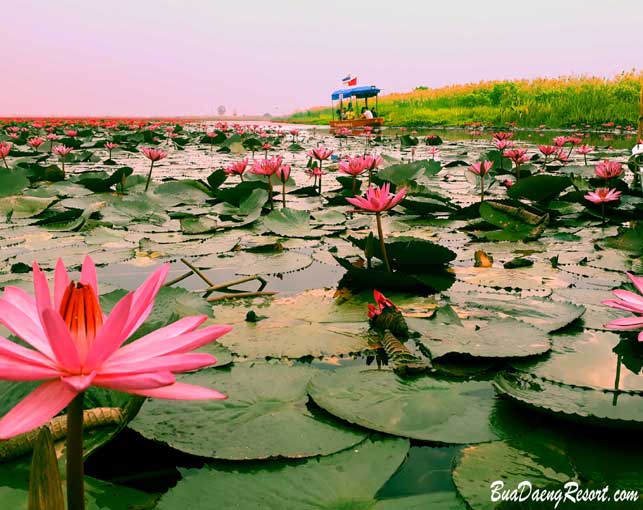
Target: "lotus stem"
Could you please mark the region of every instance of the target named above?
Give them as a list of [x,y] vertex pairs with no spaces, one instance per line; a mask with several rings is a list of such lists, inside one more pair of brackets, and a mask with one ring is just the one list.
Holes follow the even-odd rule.
[[282,182],[282,204],[283,208],[286,208],[286,183],[284,182]]
[[68,406],[67,415],[66,463],[66,472],[67,496],[68,510],[85,510],[84,488],[83,449],[83,409],[84,393],[80,392],[72,401]]
[[322,191],[322,165],[323,161],[321,159],[319,162],[319,168],[320,172],[319,179],[318,193],[321,197]]
[[274,209],[273,200],[273,188],[271,180],[272,175],[271,177],[269,174],[268,178],[269,198],[270,209],[271,211]]
[[184,258],[180,258],[181,262],[183,263],[189,268],[207,284],[211,287],[215,285],[207,276],[189,261]]
[[480,193],[480,201],[483,202],[484,200],[484,177],[482,174],[480,177],[480,188],[481,186]]
[[2,158],[6,169],[8,169],[9,168],[7,163],[5,157]]
[[602,223],[604,224],[606,223],[605,212],[605,203],[603,202],[601,202],[601,207],[602,219]]
[[352,176],[352,190],[354,196],[356,193],[356,176]]
[[391,269],[384,241],[383,232],[381,221],[381,213],[377,212],[376,215],[376,220],[377,224],[378,234],[382,255],[387,271],[391,272]]
[[151,179],[154,163],[154,161],[151,161],[151,164],[147,179],[145,189],[144,191],[147,192]]
[[230,294],[225,294],[218,296],[213,296],[206,299],[207,302],[213,302],[223,300],[232,299],[247,298],[265,296],[271,296],[276,294],[278,292],[270,291],[256,291],[254,292],[242,292]]
[[169,287],[185,279],[193,274],[192,270],[189,271],[180,275],[173,279],[166,282],[163,286],[165,287]]
[[584,156],[584,162],[585,166],[588,166],[587,157],[587,155],[586,154],[582,155]]

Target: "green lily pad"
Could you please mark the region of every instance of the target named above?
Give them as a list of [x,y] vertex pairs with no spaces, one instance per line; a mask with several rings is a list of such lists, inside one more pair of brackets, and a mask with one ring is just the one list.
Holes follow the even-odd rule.
[[465,354],[476,357],[522,357],[542,354],[550,350],[551,343],[547,335],[541,330],[524,322],[509,318],[484,321],[444,321],[442,314],[438,313],[431,319],[421,319],[411,318],[407,319],[409,328],[421,334],[420,342],[431,352],[432,357],[436,358],[449,354]]
[[154,190],[154,194],[162,197],[165,202],[175,205],[179,203],[190,204],[202,204],[208,198],[210,198],[209,189],[206,185],[199,181],[184,179],[186,180],[168,181],[157,186]]
[[6,215],[11,212],[13,218],[29,218],[39,214],[50,206],[56,199],[56,197],[50,198],[43,198],[24,196],[4,196],[0,202],[0,214]]
[[220,338],[219,342],[229,348],[233,353],[255,359],[268,357],[275,358],[287,357],[291,358],[333,356],[347,355],[368,349],[366,334],[367,327],[363,305],[336,304],[331,292],[320,290],[313,290],[287,297],[282,297],[260,304],[254,309],[258,315],[264,315],[268,317],[256,323],[245,322],[247,306],[223,305],[215,308],[215,319],[217,323],[236,325],[232,331]]
[[[504,316],[522,321],[532,325],[548,333],[561,329],[581,317],[585,311],[585,307],[565,301],[556,301],[536,297],[517,299],[513,296],[497,294],[499,295],[470,294],[472,295],[460,295],[455,298],[465,309],[476,308],[481,309],[482,313],[491,316],[500,313]],[[454,300],[453,292],[450,299]]]
[[408,450],[408,441],[394,438],[373,438],[342,452],[297,464],[279,463],[281,464],[226,467],[209,466],[198,470],[185,470],[183,480],[160,499],[157,510],[173,510],[180,507],[198,508],[214,501],[223,508],[236,508],[240,510],[358,510],[381,510],[375,497],[378,490],[388,479],[403,461]]
[[[480,445],[470,446],[462,450],[453,469],[453,479],[459,492],[473,510],[491,510],[505,508],[543,508],[543,506],[524,507],[514,500],[502,506],[500,500],[492,501],[491,484],[499,480],[507,490],[516,489],[518,484],[526,480],[531,483],[534,488],[543,489],[559,489],[567,482],[574,477],[574,470],[570,464],[564,472],[557,471],[541,463],[539,459],[523,451],[517,449],[502,441],[496,441]],[[547,503],[548,508],[553,508],[553,503]]]
[[215,388],[230,397],[224,401],[207,401],[170,403],[159,400],[151,400],[146,403],[135,421],[129,426],[147,438],[165,443],[178,450],[195,455],[230,460],[262,459],[279,457],[299,458],[330,454],[350,447],[362,441],[366,435],[363,431],[351,428],[308,407],[306,389],[307,382],[319,372],[315,369],[274,364],[236,364],[229,370],[211,369],[180,377],[182,382]]
[[499,393],[515,401],[534,409],[557,415],[561,417],[593,425],[608,426],[618,428],[639,428],[643,422],[643,395],[639,392],[627,392],[598,390],[554,382],[523,372],[505,372],[496,377],[494,385]]
[[0,197],[5,197],[17,194],[30,185],[30,181],[25,175],[24,171],[18,170],[3,169],[0,173]]
[[352,423],[374,430],[394,435],[432,442],[461,444],[488,441],[498,438],[489,423],[494,401],[490,382],[452,382],[434,379],[427,376],[406,380],[387,370],[363,370],[341,369],[334,372],[320,375],[311,380],[307,391],[315,403],[332,414]]
[[282,236],[291,237],[320,237],[325,233],[313,230],[310,225],[310,212],[295,210],[288,208],[283,209],[276,209],[266,216],[263,221],[264,226],[270,231]]
[[[513,363],[514,367],[527,371],[533,375],[565,384],[600,390],[614,390],[616,386],[623,391],[643,392],[643,376],[640,372],[643,365],[643,346],[637,342],[625,339],[621,341],[618,334],[594,331],[584,331],[581,335],[560,338],[546,360],[533,363]],[[636,368],[631,371],[628,366]]]
[[570,179],[565,176],[543,175],[537,175],[521,179],[508,189],[508,195],[515,199],[524,198],[538,202],[550,200],[562,192],[572,184]]

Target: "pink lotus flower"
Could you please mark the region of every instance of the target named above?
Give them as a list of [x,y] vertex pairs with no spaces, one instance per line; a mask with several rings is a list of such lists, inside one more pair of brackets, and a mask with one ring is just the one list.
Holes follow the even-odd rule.
[[92,386],[152,397],[174,399],[221,399],[226,397],[217,391],[176,382],[174,374],[216,364],[216,359],[210,354],[189,352],[231,331],[229,326],[212,326],[196,330],[206,320],[205,316],[187,317],[123,346],[124,342],[141,326],[151,312],[154,300],[169,270],[169,265],[164,265],[152,274],[135,292],[130,292],[116,304],[109,316],[104,316],[98,302],[98,285],[93,261],[88,255],[84,261],[79,282],[71,282],[63,263],[59,260],[55,269],[53,301],[45,274],[33,263],[35,299],[19,288],[7,286],[0,301],[0,323],[31,347],[21,345],[0,337],[0,379],[12,381],[45,381],[0,420],[0,439],[5,439],[41,426],[67,406],[76,396]]
[[558,136],[553,138],[553,144],[558,147],[563,147],[567,141],[567,137],[565,136]]
[[383,158],[379,155],[375,156],[371,155],[366,155],[368,156],[364,156],[364,161],[365,165],[368,170],[374,170],[382,166],[383,162]]
[[516,177],[518,180],[520,177],[520,169],[522,164],[527,162],[531,159],[527,155],[527,149],[515,149],[506,152],[505,156],[513,161],[515,165]]
[[11,149],[11,143],[5,142],[0,142],[0,156],[2,159],[4,163],[6,168],[8,168],[8,165],[6,161],[6,157],[7,157]]
[[153,168],[155,162],[160,160],[166,158],[168,154],[164,151],[162,149],[149,147],[143,147],[139,150],[151,161],[150,169],[147,178],[146,185],[144,191],[147,192],[150,185]]
[[290,165],[282,165],[277,169],[276,174],[278,178],[279,178],[282,183],[285,183],[289,179],[291,171],[291,169]]
[[390,193],[390,183],[384,183],[381,188],[368,186],[365,197],[359,197],[345,198],[348,202],[365,212],[374,212],[376,216],[376,220],[381,253],[386,268],[390,273],[391,269],[385,245],[380,213],[392,209],[402,201],[406,195],[406,188],[402,188],[394,195]]
[[59,138],[57,134],[53,133],[50,133],[46,135],[46,139],[50,141],[56,140]]
[[406,188],[402,188],[394,195],[389,192],[390,188],[390,183],[385,183],[380,187],[369,187],[366,193],[365,197],[353,197],[345,198],[348,202],[364,211],[378,213],[392,209],[402,201],[406,194]]
[[484,190],[485,192],[484,183],[484,179],[495,164],[491,161],[486,161],[478,162],[471,165],[468,169],[471,172],[479,176],[480,178],[480,195],[481,203],[484,199]]
[[588,145],[581,145],[576,148],[576,152],[583,155],[584,161],[585,166],[587,166],[587,154],[588,154],[594,151],[594,149]]
[[265,159],[260,161],[256,161],[250,171],[252,174],[263,175],[268,177],[268,188],[270,209],[272,210],[274,206],[273,203],[273,194],[272,177],[281,167],[284,159],[280,156],[276,156],[269,159]]
[[566,139],[566,143],[570,143],[572,146],[575,145],[582,143],[582,138],[581,138],[577,136],[567,136]]
[[[604,325],[606,328],[618,330],[633,330],[642,329],[638,336],[638,341],[643,343],[643,297],[632,292],[624,290],[614,290],[613,293],[618,299],[603,300],[602,303],[610,307],[639,314],[638,316],[623,318],[614,320]],[[639,293],[643,294],[643,277],[639,277],[626,273]]]
[[28,145],[33,148],[36,149],[42,145],[45,141],[43,138],[39,137],[34,137],[27,140],[27,145]]
[[325,173],[322,171],[322,167],[323,161],[329,158],[333,153],[333,151],[323,146],[320,146],[307,151],[307,155],[311,158],[318,160],[318,166],[319,172],[316,172],[314,168],[312,172],[307,172],[315,178],[315,182],[317,183],[317,178],[319,178],[318,185],[318,194],[321,195],[322,191],[322,177]]
[[510,159],[516,164],[518,165],[526,162],[530,159],[527,155],[527,149],[515,149],[505,152],[505,156]]
[[494,142],[494,146],[499,150],[502,152],[507,149],[515,146],[515,144],[513,141],[505,139],[495,139]]
[[583,197],[594,204],[601,204],[619,200],[621,195],[621,192],[614,189],[603,188],[599,188],[594,191],[588,193]]
[[277,177],[279,178],[282,184],[282,207],[285,208],[286,206],[286,183],[290,177],[291,169],[290,165],[281,165],[276,172]]
[[68,137],[76,137],[78,133],[78,131],[74,129],[65,129],[64,132]]
[[57,155],[63,157],[67,156],[69,154],[74,150],[72,149],[74,148],[63,145],[58,145],[53,148],[52,152]]
[[559,149],[555,146],[547,145],[539,145],[539,150],[543,155],[547,157],[552,155],[556,153]]
[[381,293],[374,289],[373,293],[375,301],[375,305],[369,303],[367,306],[368,310],[368,315],[369,319],[373,319],[380,315],[386,308],[391,307],[398,309],[391,300],[387,298]]
[[556,160],[564,164],[568,162],[569,160],[569,154],[564,152],[564,150],[560,149],[559,149],[555,157]]
[[150,161],[155,162],[165,158],[169,155],[161,149],[157,148],[146,147],[142,147],[140,150]]
[[312,177],[317,178],[322,176],[323,175],[327,175],[327,172],[323,170],[319,167],[314,167],[307,170],[306,169],[306,174],[310,177]]
[[228,175],[239,175],[243,182],[243,174],[249,162],[248,158],[244,158],[243,160],[231,163],[231,164],[224,168],[224,172]]
[[274,175],[283,163],[283,157],[279,156],[276,156],[271,158],[257,161],[256,160],[253,166],[250,170],[250,172],[259,175],[263,175],[270,176]]
[[497,132],[492,134],[492,137],[497,140],[506,140],[510,139],[515,135],[511,132]]
[[328,159],[333,153],[333,150],[328,149],[322,145],[311,150],[307,151],[307,155],[312,158],[321,161]]
[[339,163],[339,171],[348,175],[355,177],[361,174],[367,170],[366,162],[364,157],[358,156],[356,157],[352,157],[346,160]]
[[19,138],[19,134],[17,133],[9,133],[8,136],[13,139],[17,139]]
[[484,177],[492,168],[494,164],[492,161],[481,161],[483,162],[478,162],[471,165],[468,170],[477,175]]
[[602,162],[597,164],[595,170],[595,175],[601,178],[608,179],[615,178],[621,176],[624,172],[624,170],[621,163],[613,161],[606,160]]

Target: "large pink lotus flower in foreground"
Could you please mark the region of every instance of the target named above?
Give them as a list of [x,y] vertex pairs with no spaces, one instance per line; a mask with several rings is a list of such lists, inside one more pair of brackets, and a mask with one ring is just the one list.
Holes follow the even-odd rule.
[[614,320],[604,325],[606,328],[618,330],[635,330],[642,329],[638,336],[638,341],[643,342],[643,277],[637,277],[627,272],[628,276],[637,290],[641,295],[626,290],[618,289],[612,292],[618,299],[603,300],[602,303],[610,307],[635,313],[639,315]]
[[125,342],[149,316],[156,296],[169,270],[169,265],[164,265],[152,274],[136,291],[129,293],[118,302],[107,317],[103,314],[98,301],[98,287],[94,262],[88,255],[84,261],[79,282],[71,282],[62,260],[58,261],[54,277],[53,301],[45,274],[34,264],[33,269],[35,298],[18,287],[6,286],[0,301],[0,323],[31,347],[25,347],[0,336],[0,379],[12,381],[44,381],[0,420],[0,439],[5,439],[41,426],[65,408],[77,395],[94,386],[150,397],[173,399],[225,399],[225,395],[213,390],[176,382],[175,373],[198,369],[215,364],[217,359],[210,354],[189,352],[216,339],[229,331],[231,327],[216,325],[196,330],[206,320],[205,316],[186,317],[124,346]]

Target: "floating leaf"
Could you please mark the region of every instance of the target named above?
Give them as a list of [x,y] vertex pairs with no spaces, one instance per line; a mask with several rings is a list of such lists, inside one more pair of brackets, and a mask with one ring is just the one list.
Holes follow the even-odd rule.
[[257,307],[257,313],[268,317],[257,323],[250,323],[243,321],[248,308],[241,306],[226,305],[216,307],[215,316],[217,323],[235,324],[235,328],[219,340],[227,347],[234,353],[252,358],[279,357],[300,358],[306,356],[316,356],[345,355],[362,351],[368,348],[365,334],[367,327],[363,305],[336,304],[331,291],[313,290],[291,296],[274,299],[267,305]]
[[366,428],[394,435],[427,441],[458,444],[488,441],[497,438],[489,423],[494,400],[490,382],[449,382],[425,376],[412,379],[404,379],[387,370],[364,370],[340,369],[335,372],[319,375],[309,382],[308,392],[316,404],[339,418]]
[[350,447],[363,440],[366,435],[363,431],[350,428],[309,408],[307,404],[306,384],[318,371],[310,368],[271,364],[245,364],[234,365],[230,370],[211,369],[180,377],[181,382],[214,388],[230,397],[225,401],[171,402],[151,400],[146,403],[131,427],[147,438],[165,443],[178,450],[195,455],[230,460],[264,459],[277,457],[298,458],[330,454]]
[[174,510],[181,507],[197,507],[203,502],[215,501],[224,508],[235,508],[239,510],[310,510],[329,509],[379,510],[388,508],[378,506],[375,497],[377,492],[404,460],[408,450],[408,441],[394,438],[373,438],[342,452],[317,459],[311,459],[299,464],[284,463],[268,465],[224,467],[207,466],[199,470],[184,471],[183,480],[160,499],[157,510]]

